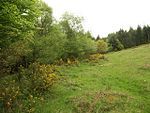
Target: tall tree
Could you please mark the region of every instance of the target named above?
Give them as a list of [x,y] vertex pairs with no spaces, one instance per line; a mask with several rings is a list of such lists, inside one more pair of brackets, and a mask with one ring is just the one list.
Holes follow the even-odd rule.
[[108,40],[110,51],[116,51],[124,49],[124,47],[120,41],[118,39],[115,34],[109,34],[108,36]]
[[12,43],[18,41],[20,39],[28,38],[27,36],[32,34],[32,33],[35,28],[35,22],[38,16],[38,12],[37,1],[33,0],[26,0],[22,1],[18,0],[1,0],[0,5],[1,12],[0,17],[0,46],[1,48],[6,47],[7,47]]
[[40,36],[44,36],[43,35],[45,36],[48,35],[49,31],[50,32],[52,25],[53,18],[52,15],[52,9],[45,3],[41,1],[39,4],[40,11],[40,15],[37,21],[38,25],[36,26],[39,28],[38,31],[37,31]]
[[100,40],[100,36],[99,35],[96,37],[96,41]]
[[70,39],[75,38],[77,33],[82,32],[83,32],[83,28],[82,24],[83,18],[81,17],[75,16],[71,14],[70,15],[67,11],[66,14],[65,12],[61,19],[60,24],[62,27],[63,32],[66,34],[67,34],[67,38]]
[[138,45],[142,44],[142,37],[143,39],[142,34],[142,28],[138,25],[136,32],[136,45]]
[[0,5],[0,63],[3,67],[4,68],[9,68],[11,71],[14,67],[16,71],[18,67],[19,66],[25,62],[25,57],[28,56],[29,52],[31,52],[29,47],[29,43],[32,39],[33,38],[36,26],[35,26],[39,13],[38,3],[40,3],[36,0],[1,0]]
[[128,45],[129,48],[132,47],[136,46],[136,32],[131,26],[128,32],[128,42],[127,42],[129,46]]
[[143,29],[143,34],[144,42],[142,43],[150,43],[150,28],[147,24],[147,26],[144,26]]

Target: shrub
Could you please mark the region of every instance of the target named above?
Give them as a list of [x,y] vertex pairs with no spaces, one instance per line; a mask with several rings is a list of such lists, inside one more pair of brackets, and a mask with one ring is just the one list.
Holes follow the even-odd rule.
[[80,62],[75,58],[67,58],[66,66],[67,65],[72,65],[76,64],[76,65]]
[[51,29],[51,31],[48,36],[38,37],[35,39],[35,48],[33,47],[34,48],[33,51],[35,54],[34,58],[39,62],[44,64],[48,64],[53,63],[57,60],[61,58],[65,51],[64,52],[64,47],[66,42],[66,38],[65,34],[62,33],[60,27],[58,25],[54,25]]
[[0,111],[2,111],[2,113],[13,113],[17,112],[22,113],[30,113],[34,112],[34,106],[36,102],[37,101],[41,100],[41,96],[42,96],[44,92],[49,90],[56,80],[57,77],[55,73],[55,66],[49,65],[41,65],[38,63],[34,63],[30,65],[29,68],[23,68],[21,65],[18,73],[14,75],[8,75],[0,79]]
[[52,65],[41,65],[38,63],[32,63],[34,64],[30,65],[28,69],[21,69],[21,73],[20,73],[22,77],[21,81],[26,83],[23,83],[27,85],[29,89],[27,90],[31,93],[39,93],[37,94],[41,93],[41,94],[45,91],[49,90],[49,89],[54,83],[56,79],[57,78],[55,72],[54,74],[55,70],[55,67]]
[[21,92],[20,88],[16,82],[17,81],[13,80],[9,77],[5,78],[4,77],[3,82],[1,79],[0,90],[0,109],[2,112],[3,113],[11,113],[15,112],[15,108],[16,108],[18,107],[20,103],[19,98],[21,96]]
[[100,54],[96,53],[98,54],[95,54],[89,55],[88,60],[96,62],[100,60],[100,59],[104,59],[104,55]]
[[106,42],[102,40],[98,40],[97,43],[97,52],[100,53],[106,53],[108,50],[108,46]]

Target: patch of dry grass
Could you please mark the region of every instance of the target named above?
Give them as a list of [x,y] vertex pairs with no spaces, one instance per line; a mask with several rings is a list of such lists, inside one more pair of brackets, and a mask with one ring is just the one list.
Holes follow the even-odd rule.
[[70,101],[67,101],[71,104],[72,104],[73,109],[75,113],[101,113],[113,111],[115,110],[116,111],[121,110],[119,111],[123,111],[125,110],[127,106],[126,105],[130,103],[130,102],[133,98],[128,95],[122,93],[108,92],[104,91],[100,91],[100,92],[91,93],[87,93],[83,95],[69,98],[68,100]]

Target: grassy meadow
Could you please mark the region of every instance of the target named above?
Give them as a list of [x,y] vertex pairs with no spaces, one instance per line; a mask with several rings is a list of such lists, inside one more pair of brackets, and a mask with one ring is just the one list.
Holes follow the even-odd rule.
[[71,66],[64,66],[58,67],[61,75],[60,79],[57,84],[53,86],[51,93],[48,94],[46,101],[37,105],[37,112],[42,113],[149,113],[150,111],[150,44],[116,52],[109,53],[104,56],[107,57],[103,60],[99,60],[97,63],[87,62],[83,61],[77,65]]

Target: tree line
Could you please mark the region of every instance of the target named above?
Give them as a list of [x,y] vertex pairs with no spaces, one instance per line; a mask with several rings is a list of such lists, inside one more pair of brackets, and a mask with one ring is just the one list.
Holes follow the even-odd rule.
[[80,57],[86,54],[96,51],[96,46],[92,36],[90,32],[85,32],[83,28],[82,23],[83,18],[67,13],[64,14],[58,22],[52,15],[52,10],[47,4],[42,1],[38,0],[32,0],[34,1],[27,0],[23,1],[17,0],[2,0],[0,4],[1,11],[0,20],[0,35],[1,61],[2,67],[7,67],[7,70],[10,69],[10,71],[15,71],[19,65],[27,66],[31,62],[37,62],[44,63],[48,64],[60,59],[66,60],[67,58],[76,57],[74,58]]
[[128,30],[130,31],[127,31],[122,29],[121,28],[118,32],[109,34],[108,37],[104,40],[108,40],[107,41],[109,45],[109,50],[111,51],[115,51],[129,48],[134,47],[139,45],[144,44],[150,43],[150,26],[148,25],[143,27],[140,26],[136,27],[138,28],[134,30],[132,27]]

